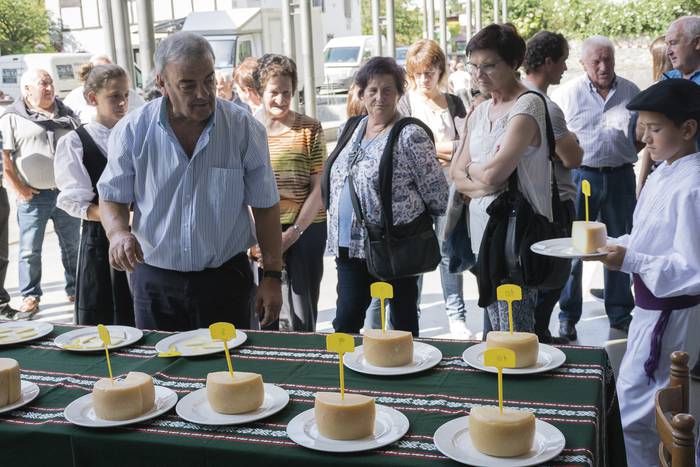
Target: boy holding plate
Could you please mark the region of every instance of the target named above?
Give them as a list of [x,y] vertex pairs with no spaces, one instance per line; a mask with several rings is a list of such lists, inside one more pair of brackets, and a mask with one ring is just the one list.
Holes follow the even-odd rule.
[[655,84],[632,99],[626,108],[639,112],[639,120],[644,130],[643,140],[653,160],[663,163],[650,177],[641,194],[634,212],[632,232],[617,239],[599,250],[608,254],[600,259],[608,269],[633,274],[635,301],[634,316],[629,329],[627,349],[621,364],[617,385],[628,462],[630,466],[658,466],[658,435],[655,428],[655,393],[669,383],[670,353],[681,350],[697,357],[700,332],[700,242],[697,235],[700,230],[700,155],[696,142],[700,126],[700,86],[688,80],[670,79]]

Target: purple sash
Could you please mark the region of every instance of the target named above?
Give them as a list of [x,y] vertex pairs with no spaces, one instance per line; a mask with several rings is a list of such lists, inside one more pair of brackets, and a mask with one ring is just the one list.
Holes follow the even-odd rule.
[[679,309],[689,308],[694,306],[700,304],[700,295],[689,295],[665,298],[658,298],[652,294],[638,274],[633,274],[635,298],[635,304],[639,307],[648,310],[657,310],[662,311],[652,332],[652,340],[648,359],[645,361],[644,368],[646,374],[650,379],[655,381],[654,373],[658,366],[660,356],[662,339],[670,318],[671,311]]

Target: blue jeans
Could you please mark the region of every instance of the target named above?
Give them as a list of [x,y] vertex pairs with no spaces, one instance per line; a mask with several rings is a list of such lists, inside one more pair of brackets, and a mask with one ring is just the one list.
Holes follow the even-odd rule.
[[[337,290],[336,316],[332,323],[336,332],[358,333],[364,324],[366,311],[371,302],[370,285],[380,280],[369,274],[366,263],[364,259],[336,257],[336,266],[338,275]],[[389,316],[392,327],[397,330],[410,331],[417,337],[419,333],[417,297],[418,295],[417,276],[388,281],[393,287],[395,298],[391,299],[391,312]]]
[[[636,205],[635,188],[635,177],[633,168],[629,166],[609,173],[601,173],[583,168],[572,171],[572,179],[579,188],[576,204],[576,219],[585,221],[585,203],[583,195],[580,190],[581,182],[585,177],[591,185],[591,195],[589,199],[589,220],[598,220],[606,224],[608,235],[614,238],[631,232],[633,213]],[[631,310],[635,307],[631,289],[631,280],[629,274],[604,270],[605,291],[605,309],[612,326],[622,325],[631,319]],[[573,260],[572,271],[560,297],[560,322],[566,321],[576,324],[580,319],[582,312],[582,260]]]
[[19,227],[19,287],[22,297],[41,297],[42,293],[40,284],[42,271],[41,256],[46,226],[51,219],[58,238],[65,275],[65,291],[67,295],[75,295],[77,260],[80,236],[80,220],[71,216],[56,206],[58,190],[39,190],[39,194],[34,195],[29,202],[17,200],[17,216]]

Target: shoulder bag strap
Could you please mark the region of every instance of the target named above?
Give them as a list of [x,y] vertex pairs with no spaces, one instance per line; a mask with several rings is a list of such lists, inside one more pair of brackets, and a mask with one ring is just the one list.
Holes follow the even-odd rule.
[[330,189],[331,169],[338,156],[350,139],[358,125],[365,116],[361,115],[348,119],[343,130],[338,139],[336,146],[327,159],[324,166],[321,186],[322,190],[322,197],[326,210],[330,201]]

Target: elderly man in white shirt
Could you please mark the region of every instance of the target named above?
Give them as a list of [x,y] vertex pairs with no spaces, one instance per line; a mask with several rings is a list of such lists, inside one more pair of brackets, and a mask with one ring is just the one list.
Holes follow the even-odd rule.
[[[591,186],[591,195],[588,202],[590,219],[605,223],[610,237],[617,237],[630,233],[632,226],[632,216],[636,202],[633,165],[637,160],[633,113],[625,107],[639,92],[638,86],[615,74],[614,46],[608,38],[594,35],[583,42],[581,62],[585,71],[584,75],[565,84],[555,91],[552,98],[563,110],[569,129],[577,135],[584,152],[581,167],[572,171],[572,178],[579,188],[576,203],[576,219],[585,219],[584,200],[580,188],[582,180],[588,180]],[[605,270],[605,308],[612,327],[627,333],[634,305],[628,274]],[[571,275],[560,297],[560,335],[574,341],[577,337],[575,326],[582,314],[582,262],[574,260]]]

